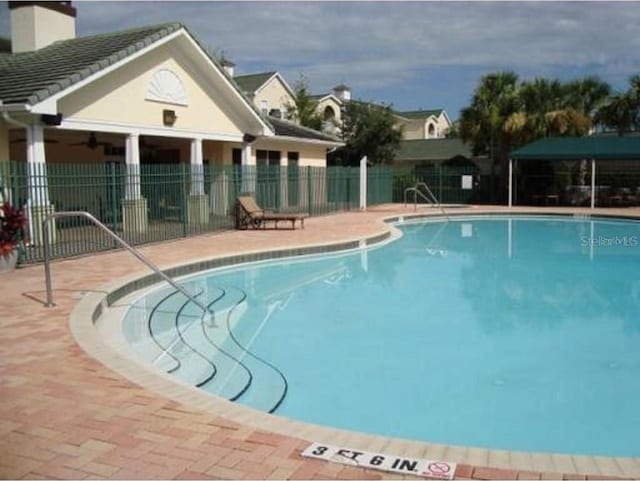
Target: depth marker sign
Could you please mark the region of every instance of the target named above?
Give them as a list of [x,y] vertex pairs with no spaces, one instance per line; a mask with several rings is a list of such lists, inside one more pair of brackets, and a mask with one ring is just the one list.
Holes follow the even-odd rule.
[[411,474],[431,479],[452,480],[456,469],[456,463],[413,458],[408,458],[385,454],[328,445],[321,443],[313,443],[302,452],[302,456],[325,460],[360,467],[404,474]]

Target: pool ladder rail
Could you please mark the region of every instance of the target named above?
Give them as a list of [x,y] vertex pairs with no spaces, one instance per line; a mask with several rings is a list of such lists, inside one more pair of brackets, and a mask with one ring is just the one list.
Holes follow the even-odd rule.
[[[417,182],[413,187],[409,187],[405,189],[404,194],[404,200],[405,208],[407,205],[407,198],[409,193],[412,192],[414,193],[414,211],[417,211],[418,201],[418,197],[422,198],[425,201],[431,205],[434,205],[439,208],[443,215],[450,221],[450,218],[442,205],[425,182]],[[420,189],[424,189],[424,194]]]
[[[203,330],[207,328],[221,328],[215,321],[215,316],[212,306],[221,300],[227,294],[224,289],[221,294],[207,305],[195,298],[203,293],[192,294],[161,270],[138,250],[134,248],[91,214],[85,211],[62,211],[49,214],[42,220],[42,228],[44,243],[44,258],[45,278],[47,295],[45,307],[54,307],[50,266],[51,250],[49,231],[49,225],[55,218],[74,217],[83,217],[87,219],[127,250],[177,291],[165,296],[161,303],[179,292],[188,300],[182,303],[175,314],[174,324],[176,333],[179,341],[173,342],[166,346],[161,344],[156,337],[151,326],[152,320],[159,304],[152,310],[148,320],[148,329],[151,339],[162,352],[153,360],[154,365],[162,356],[168,356],[176,365],[165,370],[169,373],[179,370],[184,365],[181,359],[173,352],[173,348],[179,344],[209,366],[211,370],[205,377],[194,384],[198,387],[203,387],[214,379],[219,372],[217,367],[213,361],[208,355],[195,348],[184,336],[184,332],[180,327],[180,319],[186,307],[191,303],[196,306],[203,314],[189,323],[190,324],[199,320]],[[254,361],[272,371],[281,379],[282,389],[277,398],[266,410],[270,413],[275,412],[283,402],[288,392],[288,383],[286,377],[277,367],[253,353],[241,343],[232,330],[230,320],[232,311],[246,301],[247,295],[243,290],[239,289],[241,296],[227,313],[226,329],[239,354],[251,357]],[[230,360],[232,367],[239,366],[248,372],[248,382],[234,395],[226,397],[231,401],[235,401],[247,392],[253,381],[253,374],[240,358],[232,353],[227,352],[209,338],[205,336],[213,348],[215,354],[221,354]]]
[[133,247],[109,228],[88,212],[84,211],[62,211],[49,214],[42,220],[42,227],[44,246],[44,258],[45,278],[47,297],[45,306],[50,307],[55,305],[53,301],[51,273],[50,266],[51,249],[49,231],[49,225],[53,219],[63,217],[83,217],[87,219],[117,242],[121,246],[127,250],[155,273],[197,306],[203,313],[203,321],[207,322],[215,326],[215,318],[214,313],[170,277],[163,272],[153,263],[149,260],[138,250]]

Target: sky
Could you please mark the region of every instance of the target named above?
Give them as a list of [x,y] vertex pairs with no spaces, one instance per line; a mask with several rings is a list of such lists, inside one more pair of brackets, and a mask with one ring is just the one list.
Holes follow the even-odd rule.
[[[505,70],[514,71],[522,80],[542,77],[569,80],[595,74],[618,90],[627,88],[629,76],[640,73],[640,1],[606,2],[460,2],[395,2],[211,1],[193,2],[147,1],[139,2],[76,1],[72,3],[77,9],[77,34],[81,36],[173,21],[183,22],[202,43],[236,63],[236,75],[278,70],[292,87],[304,74],[313,93],[325,93],[338,84],[348,84],[355,99],[391,104],[395,110],[445,109],[453,121],[458,117],[460,109],[469,104],[474,89],[483,74]],[[0,36],[10,36],[8,9],[0,17]]]

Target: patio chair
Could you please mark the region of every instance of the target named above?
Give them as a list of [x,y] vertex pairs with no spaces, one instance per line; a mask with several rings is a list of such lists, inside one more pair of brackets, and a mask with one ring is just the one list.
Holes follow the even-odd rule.
[[291,221],[291,229],[295,229],[295,222],[299,220],[302,228],[304,228],[304,220],[309,214],[281,213],[275,213],[271,211],[265,211],[258,205],[253,197],[245,195],[238,197],[236,207],[236,228],[240,229],[255,228],[266,228],[266,223],[270,221],[274,221],[274,226],[277,230],[279,221]]

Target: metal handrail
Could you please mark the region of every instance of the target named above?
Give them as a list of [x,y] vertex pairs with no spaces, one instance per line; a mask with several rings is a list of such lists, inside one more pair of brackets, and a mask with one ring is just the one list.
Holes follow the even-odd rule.
[[85,211],[65,211],[60,212],[55,212],[47,215],[42,222],[42,228],[44,243],[44,259],[45,277],[47,296],[46,307],[54,306],[53,299],[50,266],[50,252],[51,248],[49,238],[49,225],[51,220],[58,217],[83,217],[89,220],[137,258],[139,260],[173,287],[180,292],[204,312],[203,319],[207,322],[211,322],[213,327],[217,327],[214,321],[214,312],[204,305],[167,275],[163,272],[140,252],[125,241],[91,214]]
[[[404,196],[405,208],[407,204],[407,193],[412,191],[414,194],[414,211],[417,210],[417,196],[419,195],[424,200],[437,206],[441,211],[444,216],[450,221],[450,218],[442,205],[433,193],[425,182],[417,182],[414,187],[410,187],[405,189]],[[430,197],[425,196],[419,189],[420,187],[424,188],[427,193]]]
[[433,200],[432,200],[427,197],[415,187],[410,187],[406,189],[405,188],[404,197],[405,208],[407,204],[407,196],[408,192],[414,192],[414,210],[418,209],[417,208],[417,195],[418,195],[424,200],[429,203],[434,203]]

